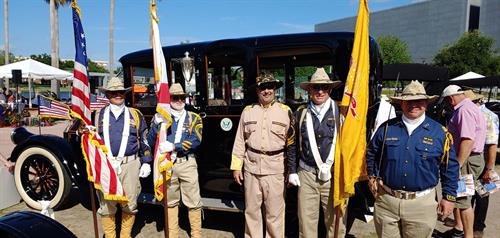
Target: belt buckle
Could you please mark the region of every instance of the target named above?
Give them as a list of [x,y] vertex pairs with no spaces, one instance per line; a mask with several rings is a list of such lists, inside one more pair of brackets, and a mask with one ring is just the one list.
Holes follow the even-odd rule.
[[395,197],[401,199],[407,200],[411,200],[416,198],[416,193],[414,192],[410,192],[394,190],[393,192],[394,196]]

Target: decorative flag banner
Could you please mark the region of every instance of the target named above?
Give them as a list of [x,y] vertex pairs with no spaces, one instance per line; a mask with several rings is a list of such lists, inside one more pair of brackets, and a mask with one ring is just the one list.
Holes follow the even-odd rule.
[[334,170],[334,207],[340,206],[340,210],[343,215],[345,205],[345,199],[355,194],[354,185],[362,176],[366,176],[366,164],[365,160],[366,146],[366,129],[369,90],[368,92],[369,78],[369,13],[367,0],[360,0],[358,13],[355,30],[353,47],[351,55],[351,62],[344,93],[340,106],[347,107],[347,113],[342,127],[339,141],[340,145],[336,147]]
[[102,96],[96,95],[91,94],[90,103],[90,107],[91,111],[99,110],[105,107],[110,103],[108,98]]
[[85,36],[80,18],[80,10],[75,1],[72,1],[71,5],[72,7],[73,22],[75,42],[75,48],[76,50],[74,66],[74,76],[71,99],[72,105],[72,115],[77,118],[81,119],[86,125],[91,125],[90,95],[88,75],[88,67]]
[[70,110],[69,106],[63,103],[40,95],[38,96],[39,108],[39,117],[44,118],[44,117],[61,119],[70,120],[72,119],[70,115]]
[[166,133],[172,122],[172,119],[169,112],[170,110],[170,96],[168,82],[167,69],[163,52],[161,45],[158,24],[159,19],[156,13],[156,4],[154,0],[150,0],[150,7],[151,37],[151,43],[153,51],[154,63],[154,75],[156,84],[157,102],[156,112],[163,117],[164,121],[161,125],[156,139],[156,143],[154,151],[153,178],[155,194],[156,199],[160,201],[162,200],[164,195],[163,186],[163,172],[167,171],[166,176],[167,176],[166,181],[170,179],[173,162],[170,157],[170,153],[159,153],[159,143],[166,141]]
[[105,200],[127,201],[125,192],[116,173],[107,157],[107,150],[103,140],[99,136],[97,133],[91,131],[87,133],[84,133],[81,137],[82,144],[81,145],[84,158],[86,162],[86,168],[88,177],[88,181],[93,182],[95,188],[102,192]]

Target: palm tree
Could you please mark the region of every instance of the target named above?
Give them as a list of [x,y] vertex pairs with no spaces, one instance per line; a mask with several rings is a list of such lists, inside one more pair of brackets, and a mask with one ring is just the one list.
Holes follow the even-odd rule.
[[[50,12],[50,22],[51,30],[50,34],[51,38],[51,66],[59,68],[59,38],[58,7],[65,5],[70,2],[66,0],[43,0],[49,4]],[[51,80],[51,91],[59,95],[59,84],[57,80]]]
[[[9,41],[8,32],[9,34],[8,27],[8,0],[4,0],[4,38],[5,36],[4,45],[4,49],[5,65],[9,64]],[[4,81],[2,78],[0,81],[0,86],[3,87],[4,87]],[[6,82],[5,87],[9,88],[9,83],[7,79]]]
[[114,75],[113,67],[114,65],[114,39],[113,35],[114,27],[114,0],[110,0],[110,16],[109,35],[109,63],[108,61],[109,69],[109,78],[113,77]]

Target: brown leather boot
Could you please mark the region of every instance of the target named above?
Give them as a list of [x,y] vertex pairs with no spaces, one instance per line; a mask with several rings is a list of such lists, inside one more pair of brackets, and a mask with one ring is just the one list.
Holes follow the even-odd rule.
[[190,209],[188,214],[189,216],[190,225],[191,229],[191,238],[201,238],[201,229],[202,225],[201,214],[201,208],[196,208],[198,209]]
[[131,238],[131,234],[133,225],[135,220],[135,214],[130,214],[122,212],[122,220],[121,225],[120,238]]
[[101,216],[101,222],[103,227],[104,235],[105,233],[105,238],[116,238],[116,226],[115,215],[103,215],[105,216]]
[[169,238],[178,238],[179,234],[178,214],[178,206],[174,206],[176,207],[168,208],[168,222]]

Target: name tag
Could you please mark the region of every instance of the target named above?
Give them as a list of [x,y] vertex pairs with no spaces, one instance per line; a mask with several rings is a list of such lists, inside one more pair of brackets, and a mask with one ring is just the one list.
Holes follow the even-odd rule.
[[422,143],[430,145],[433,145],[433,138],[428,137],[424,137]]

